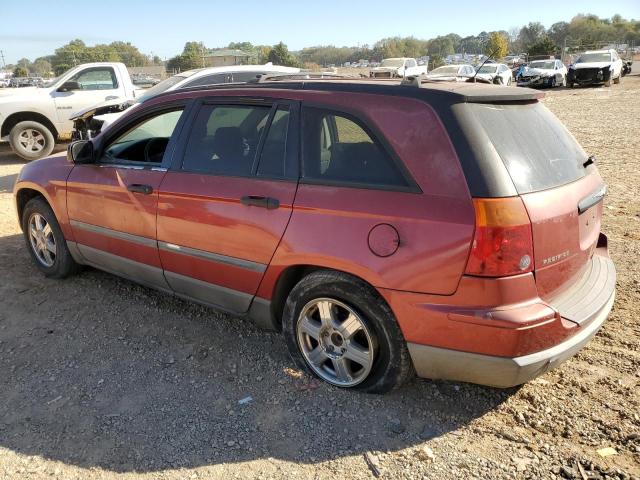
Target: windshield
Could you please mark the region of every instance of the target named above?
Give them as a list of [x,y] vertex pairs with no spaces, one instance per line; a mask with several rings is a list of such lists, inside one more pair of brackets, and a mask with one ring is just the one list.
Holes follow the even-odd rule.
[[611,54],[608,52],[600,52],[598,53],[587,53],[580,56],[576,63],[600,62],[611,62]]
[[523,194],[560,186],[583,177],[586,172],[582,165],[587,158],[586,154],[577,142],[560,121],[540,102],[526,104],[468,104],[480,128],[484,129],[489,140],[504,163],[519,194]]
[[481,73],[495,73],[497,69],[497,65],[484,65],[476,72]]
[[430,75],[457,75],[458,73],[459,67],[457,66],[444,66],[434,69],[431,73],[430,71]]
[[530,64],[530,68],[545,69],[554,69],[555,67],[555,62],[553,61],[537,61],[535,62],[531,62]]
[[156,85],[146,90],[142,96],[138,98],[137,102],[142,102],[157,95],[166,91],[170,88],[188,77],[188,75],[175,75],[162,81]]
[[396,67],[394,68],[402,67],[404,64],[404,60],[401,58],[391,58],[389,59],[384,59],[381,64],[380,66],[383,67]]

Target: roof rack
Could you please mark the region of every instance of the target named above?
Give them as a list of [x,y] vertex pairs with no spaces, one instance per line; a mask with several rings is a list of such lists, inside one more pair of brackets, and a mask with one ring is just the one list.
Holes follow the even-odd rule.
[[256,79],[247,83],[262,83],[271,81],[294,80],[307,80],[330,79],[335,79],[356,80],[362,78],[368,78],[368,77],[349,75],[339,74],[331,72],[302,72],[298,73],[269,73],[257,75]]

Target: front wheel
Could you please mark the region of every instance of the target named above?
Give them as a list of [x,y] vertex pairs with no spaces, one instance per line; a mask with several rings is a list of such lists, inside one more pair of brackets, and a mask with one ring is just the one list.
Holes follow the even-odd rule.
[[373,288],[356,278],[341,272],[327,271],[317,271],[303,278],[290,293],[283,312],[283,331],[291,356],[300,368],[335,386],[356,389],[372,393],[384,393],[400,385],[413,375],[413,369],[406,344],[395,318],[389,307]]
[[619,84],[621,83],[621,79],[622,75],[621,73],[618,77],[613,80],[614,84]]
[[16,124],[11,130],[9,136],[10,145],[15,154],[28,161],[36,160],[48,156],[53,151],[55,144],[55,140],[51,131],[45,126],[40,123],[33,121],[24,121]]
[[28,250],[36,266],[46,277],[55,278],[63,278],[78,271],[80,267],[73,259],[65,241],[64,236],[53,211],[44,199],[37,197],[30,200],[25,206],[22,217],[22,228]]

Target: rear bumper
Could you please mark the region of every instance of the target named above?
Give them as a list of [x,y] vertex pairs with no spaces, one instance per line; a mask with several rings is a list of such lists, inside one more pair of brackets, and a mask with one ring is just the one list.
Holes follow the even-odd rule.
[[531,354],[512,358],[492,356],[453,350],[412,343],[408,343],[408,348],[418,375],[425,378],[442,379],[467,382],[503,388],[510,387],[524,383],[558,366],[583,348],[598,331],[608,316],[614,301],[614,292],[605,304],[584,327],[567,340],[551,348]]

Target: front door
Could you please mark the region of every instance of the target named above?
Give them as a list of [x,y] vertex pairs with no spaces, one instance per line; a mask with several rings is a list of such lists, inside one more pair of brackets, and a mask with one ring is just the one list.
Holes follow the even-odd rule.
[[296,134],[298,107],[297,103],[275,102],[235,103],[226,100],[222,103],[202,104],[184,138],[178,159],[163,180],[160,188],[158,210],[158,241],[159,253],[167,281],[177,293],[236,312],[246,312],[281,238],[291,215],[298,180],[298,138]]
[[75,87],[68,90],[60,87],[52,93],[55,101],[58,130],[62,133],[71,133],[73,123],[69,117],[79,110],[107,100],[118,98],[124,90],[118,81],[113,67],[106,66],[88,68],[79,72],[68,80],[65,85],[75,84]]
[[156,219],[159,187],[166,171],[163,161],[173,132],[182,114],[183,106],[179,106],[150,114],[144,114],[120,128],[98,148],[96,164],[76,165],[69,176],[67,183],[67,202],[69,218],[79,252],[87,263],[152,286],[168,289],[162,273],[156,238]]

